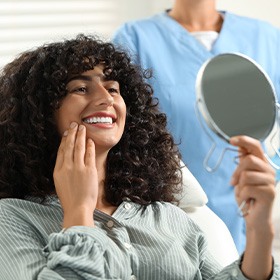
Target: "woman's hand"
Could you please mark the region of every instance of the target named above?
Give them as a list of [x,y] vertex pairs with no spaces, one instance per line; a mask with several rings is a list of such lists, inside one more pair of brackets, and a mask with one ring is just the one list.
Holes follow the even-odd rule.
[[235,192],[237,201],[239,205],[243,202],[246,202],[244,216],[246,223],[246,247],[241,268],[245,276],[250,279],[270,279],[273,269],[273,264],[271,254],[274,232],[272,220],[272,208],[275,195],[275,172],[268,162],[265,157],[260,142],[247,136],[237,136],[230,139],[231,144],[239,147],[239,164],[232,177],[231,183],[235,186]]
[[57,156],[56,163],[54,170],[54,180],[56,191],[61,203],[64,213],[64,218],[63,227],[65,228],[76,225],[94,226],[93,213],[96,206],[98,194],[98,178],[95,159],[95,147],[94,142],[90,139],[86,140],[86,130],[85,126],[81,125],[78,126],[77,123],[72,123],[69,129],[63,135]]
[[271,217],[273,202],[275,195],[275,172],[274,170],[265,158],[260,142],[252,138],[245,136],[232,137],[230,141],[231,144],[239,147],[239,164],[232,177],[231,183],[235,186],[235,192],[237,201],[239,205],[244,201],[248,201],[244,208],[249,210],[247,216],[246,213],[244,217],[246,220],[247,230],[259,228],[259,229],[263,229],[264,223],[266,224],[271,222]]

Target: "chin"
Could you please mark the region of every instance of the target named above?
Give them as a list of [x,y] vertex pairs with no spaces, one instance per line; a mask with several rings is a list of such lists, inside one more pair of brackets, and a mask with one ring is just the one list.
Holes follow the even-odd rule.
[[119,142],[119,138],[116,142],[116,140],[112,141],[113,140],[108,141],[110,140],[104,141],[104,140],[102,141],[93,139],[94,142],[97,150],[98,147],[99,149],[108,150],[108,151],[116,145]]

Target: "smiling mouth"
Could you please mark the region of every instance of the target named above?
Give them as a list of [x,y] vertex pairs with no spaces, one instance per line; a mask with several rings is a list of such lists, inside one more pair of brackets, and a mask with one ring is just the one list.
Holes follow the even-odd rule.
[[83,119],[83,122],[89,124],[96,124],[100,123],[105,124],[111,124],[115,121],[110,117],[93,117],[89,118]]

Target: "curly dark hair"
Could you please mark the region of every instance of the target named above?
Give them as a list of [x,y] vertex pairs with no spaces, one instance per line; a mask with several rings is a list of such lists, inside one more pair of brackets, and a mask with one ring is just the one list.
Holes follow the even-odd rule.
[[91,69],[103,62],[105,66],[104,73],[109,79],[119,81],[121,93],[127,107],[127,112],[125,130],[120,142],[110,150],[108,157],[105,184],[105,197],[108,202],[117,206],[126,198],[143,205],[149,204],[156,201],[174,201],[174,194],[180,191],[180,155],[171,135],[166,128],[166,115],[159,111],[157,101],[152,97],[153,91],[147,82],[149,75],[138,66],[132,64],[127,54],[110,43],[104,42],[93,36],[87,36],[80,34],[75,39],[46,44],[33,50],[22,53],[19,57],[4,67],[0,77],[0,156],[1,160],[0,175],[0,198],[18,198],[23,199],[29,196],[39,197],[43,200],[55,191],[53,179],[53,171],[57,152],[61,137],[58,133],[54,116],[54,112],[58,109],[66,94],[66,84],[70,75],[79,74]]

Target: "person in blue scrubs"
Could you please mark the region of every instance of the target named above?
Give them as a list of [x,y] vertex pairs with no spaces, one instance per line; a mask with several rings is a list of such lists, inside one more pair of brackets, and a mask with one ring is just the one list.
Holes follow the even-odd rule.
[[[234,198],[234,189],[230,183],[230,177],[236,166],[234,159],[236,155],[234,152],[226,152],[221,165],[216,172],[209,173],[203,166],[203,162],[212,145],[212,141],[203,128],[195,112],[195,84],[198,71],[204,62],[212,57],[222,53],[235,52],[244,54],[252,58],[265,70],[272,81],[278,94],[280,82],[280,30],[263,21],[233,14],[227,11],[217,11],[215,0],[175,0],[172,8],[149,18],[127,22],[120,27],[113,36],[114,43],[123,47],[131,53],[134,60],[145,68],[153,70],[153,77],[150,82],[155,91],[155,96],[159,99],[160,107],[168,116],[169,128],[178,143],[185,163],[203,187],[209,199],[208,205],[227,225],[232,235],[239,252],[244,251],[245,241],[245,224],[243,219],[237,215],[238,207]],[[218,147],[210,162],[213,165],[223,149],[228,145],[216,136],[211,134]]]

